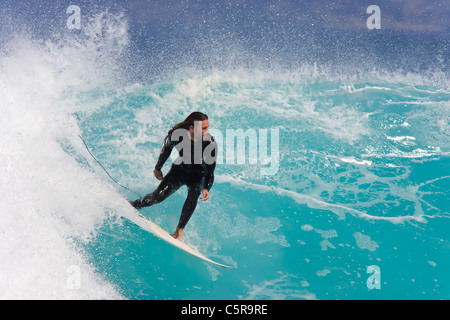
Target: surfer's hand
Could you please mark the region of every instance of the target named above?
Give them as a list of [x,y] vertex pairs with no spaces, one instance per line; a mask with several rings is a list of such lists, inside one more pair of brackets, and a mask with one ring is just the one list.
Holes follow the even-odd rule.
[[161,180],[163,179],[163,175],[161,171],[155,169],[153,172],[156,178],[156,179]]
[[202,192],[203,198],[200,198],[200,201],[204,201],[208,200],[210,195],[209,196],[209,191],[206,189],[205,188]]

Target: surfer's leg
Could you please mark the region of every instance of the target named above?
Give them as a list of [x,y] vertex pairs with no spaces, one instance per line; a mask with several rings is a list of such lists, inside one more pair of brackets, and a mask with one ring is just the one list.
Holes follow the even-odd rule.
[[184,229],[192,215],[196,207],[200,193],[200,188],[199,184],[188,184],[188,193],[187,198],[184,204],[177,229]]
[[132,206],[138,209],[154,205],[163,201],[179,189],[183,183],[179,179],[176,174],[175,175],[171,169],[169,172],[163,179],[155,191],[145,196],[141,199],[135,200],[137,201],[132,202]]

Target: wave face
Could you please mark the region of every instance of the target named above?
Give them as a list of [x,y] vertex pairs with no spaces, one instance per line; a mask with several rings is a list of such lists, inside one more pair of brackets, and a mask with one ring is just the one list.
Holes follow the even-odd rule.
[[[326,39],[310,38],[291,44],[288,25],[282,30],[256,29],[227,38],[229,29],[210,28],[195,30],[186,25],[193,39],[158,30],[146,52],[148,35],[135,27],[142,22],[130,19],[130,13],[120,8],[94,8],[81,8],[90,13],[81,30],[50,29],[47,25],[19,32],[11,20],[2,21],[1,32],[11,31],[1,44],[0,57],[1,134],[0,167],[1,214],[0,227],[0,298],[128,299],[448,299],[449,240],[450,134],[449,126],[450,106],[449,75],[443,50],[431,57],[425,44],[414,58],[427,57],[428,67],[395,68],[398,57],[390,56],[386,69],[376,61],[362,67]],[[234,266],[232,270],[219,270],[162,242],[130,221],[136,213],[126,202],[138,196],[113,184],[87,151],[78,135],[82,136],[94,155],[118,182],[143,195],[158,187],[152,173],[166,131],[194,110],[204,111],[210,118],[211,130],[221,150],[210,201],[199,204],[183,235],[185,241],[210,258]],[[183,188],[161,204],[140,211],[167,230],[175,229],[187,191]],[[340,53],[333,63],[327,63],[326,44]],[[261,35],[263,30],[272,34],[248,44],[249,33]],[[219,4],[204,15],[221,17]],[[324,50],[302,50],[306,42]],[[247,135],[245,140],[233,139],[235,134]]]

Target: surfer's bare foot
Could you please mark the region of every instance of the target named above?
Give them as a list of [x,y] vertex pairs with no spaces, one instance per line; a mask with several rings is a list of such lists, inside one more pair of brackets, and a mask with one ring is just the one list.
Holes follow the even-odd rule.
[[178,233],[173,233],[172,236],[174,238],[177,240],[182,241],[182,238],[180,234]]
[[172,237],[180,241],[183,241],[182,238],[183,229],[181,228],[177,228],[173,234],[172,233]]

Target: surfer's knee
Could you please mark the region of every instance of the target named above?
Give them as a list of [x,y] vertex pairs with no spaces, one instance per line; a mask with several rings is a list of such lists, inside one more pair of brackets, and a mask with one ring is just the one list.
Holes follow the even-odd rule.
[[164,191],[156,191],[152,194],[151,201],[151,205],[160,203],[167,198],[168,194],[167,196]]

